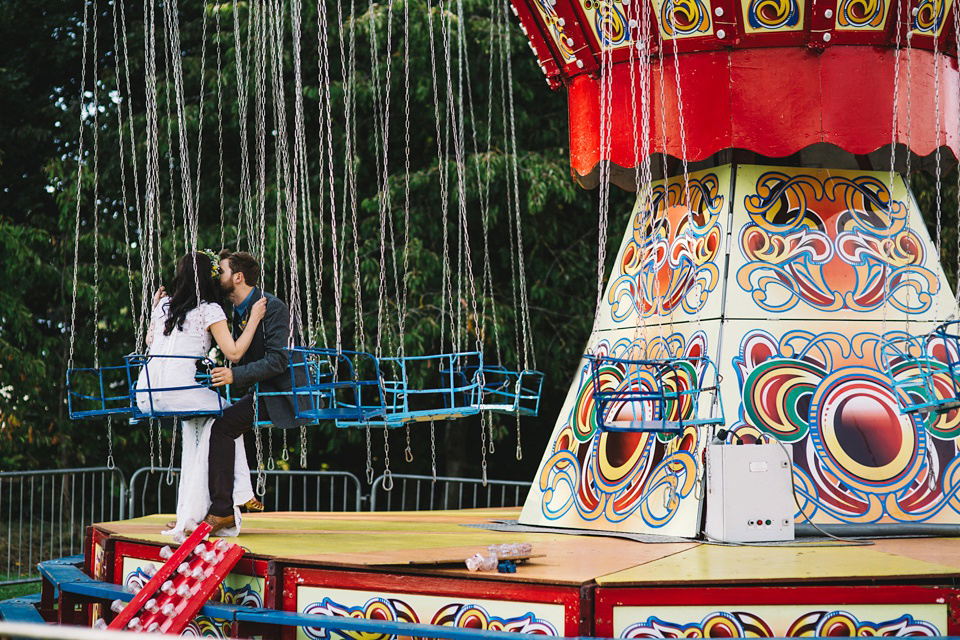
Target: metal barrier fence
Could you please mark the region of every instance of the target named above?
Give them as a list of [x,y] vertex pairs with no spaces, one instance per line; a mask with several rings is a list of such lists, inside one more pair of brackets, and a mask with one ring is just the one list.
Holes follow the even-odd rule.
[[41,561],[81,553],[85,528],[93,523],[125,519],[126,482],[121,470],[97,467],[84,469],[44,470],[23,472],[0,472],[0,568],[0,585],[31,582],[41,579],[35,567]]
[[476,479],[414,475],[392,474],[392,488],[388,489],[390,482],[385,474],[377,477],[371,486],[370,511],[403,511],[438,510],[493,507],[509,507],[522,505],[530,486],[528,482],[498,480],[489,480],[484,484],[482,480]]
[[[315,511],[340,512],[361,510],[363,499],[359,479],[349,472],[333,471],[300,471],[266,470],[266,494],[262,499],[270,511]],[[176,511],[176,497],[180,468],[170,469],[142,467],[131,476],[128,509],[129,517],[136,517],[156,513],[172,513]],[[251,474],[255,486],[255,470]]]
[[[35,564],[45,560],[81,553],[85,528],[91,524],[175,511],[179,469],[141,467],[132,475],[128,484],[120,470],[98,467],[85,469],[47,470],[0,473],[0,585],[40,580]],[[516,481],[488,480],[485,486],[479,479],[392,474],[392,491],[386,476],[375,478],[368,495],[362,494],[360,480],[350,472],[267,470],[266,494],[263,500],[270,511],[303,511],[344,512],[388,510],[405,511],[520,506],[525,498],[530,484]]]

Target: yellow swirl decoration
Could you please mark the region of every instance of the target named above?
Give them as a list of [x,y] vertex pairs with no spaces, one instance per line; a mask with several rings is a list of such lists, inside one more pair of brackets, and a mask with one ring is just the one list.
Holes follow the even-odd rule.
[[700,36],[710,33],[712,28],[709,10],[701,0],[662,0],[661,8],[659,17],[660,27],[664,35],[668,37],[681,37]]
[[702,310],[719,281],[717,262],[724,234],[720,224],[720,214],[724,208],[724,196],[719,195],[719,181],[716,174],[710,173],[699,178],[691,177],[689,181],[689,198],[684,195],[683,180],[672,182],[665,188],[663,184],[652,185],[638,200],[632,221],[632,236],[619,257],[617,271],[607,294],[613,320],[621,323],[637,312],[641,317],[668,316],[681,309],[690,315]]
[[557,13],[553,5],[547,0],[536,0],[533,4],[537,10],[551,37],[565,63],[572,63],[576,58],[572,48],[568,44],[569,37],[565,30],[565,26],[560,23],[560,17]]
[[841,0],[838,6],[837,15],[837,26],[842,29],[879,29],[883,26],[887,4],[887,0]]
[[787,30],[799,26],[801,11],[797,0],[751,0],[747,17],[749,26],[755,29],[774,30],[778,29]]
[[917,12],[913,22],[913,31],[918,33],[935,34],[939,34],[942,25],[944,21],[945,8],[945,4],[944,0],[922,0],[917,8]]
[[888,303],[900,311],[915,314],[928,310],[940,285],[935,273],[923,265],[927,259],[923,240],[908,228],[907,208],[903,202],[895,201],[886,183],[870,175],[851,178],[831,176],[822,180],[814,175],[770,171],[760,176],[753,192],[743,199],[751,221],[741,229],[740,247],[746,262],[737,272],[737,282],[764,311],[784,312],[803,302],[820,311],[871,311]]
[[626,44],[631,40],[627,26],[627,20],[620,4],[620,0],[581,0],[581,4],[602,49],[616,47]]

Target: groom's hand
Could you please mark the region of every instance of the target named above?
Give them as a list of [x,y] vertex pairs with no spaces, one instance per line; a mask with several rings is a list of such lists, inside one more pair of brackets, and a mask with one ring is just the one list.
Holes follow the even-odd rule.
[[212,387],[218,387],[232,384],[234,379],[232,369],[224,367],[216,367],[211,372]]

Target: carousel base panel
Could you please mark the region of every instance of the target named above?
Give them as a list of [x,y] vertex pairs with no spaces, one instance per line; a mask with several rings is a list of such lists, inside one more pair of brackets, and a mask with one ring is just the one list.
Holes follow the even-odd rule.
[[[650,544],[620,538],[479,528],[492,522],[517,519],[518,508],[427,512],[325,513],[276,512],[244,516],[242,536],[231,540],[247,550],[217,596],[223,603],[296,612],[564,636],[637,637],[677,637],[681,635],[788,636],[811,635],[957,635],[960,628],[960,538],[879,539],[860,546],[826,539],[800,540],[788,546],[724,546],[685,541]],[[160,549],[172,540],[160,533],[169,514],[99,524],[90,529],[84,568],[93,579],[129,586],[148,581],[146,565],[160,562]],[[515,573],[469,572],[463,561],[493,544],[527,542],[533,545],[532,557],[517,565]],[[236,633],[235,625],[200,615],[186,632],[226,637]],[[266,637],[327,638],[332,633],[320,629],[280,627],[257,631]],[[91,610],[91,620],[103,611]]]

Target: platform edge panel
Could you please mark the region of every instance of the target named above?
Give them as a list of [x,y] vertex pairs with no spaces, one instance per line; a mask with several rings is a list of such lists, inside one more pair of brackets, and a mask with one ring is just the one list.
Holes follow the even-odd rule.
[[953,579],[960,576],[960,566],[952,566],[915,559],[889,550],[879,551],[867,546],[856,546],[852,543],[838,543],[832,547],[832,541],[810,543],[798,542],[791,546],[727,546],[704,544],[650,563],[599,577],[596,583],[602,587],[622,586],[703,584],[719,585],[744,583],[767,584],[790,584],[816,582],[908,581],[922,579]]
[[641,637],[681,637],[672,634],[682,630],[683,634],[721,635],[729,637],[779,637],[845,635],[852,637],[883,635],[952,636],[960,632],[957,619],[958,590],[954,588],[911,585],[879,586],[862,585],[789,587],[780,585],[755,585],[751,587],[710,588],[638,588],[598,587],[596,591],[596,635],[604,637],[636,638]]

